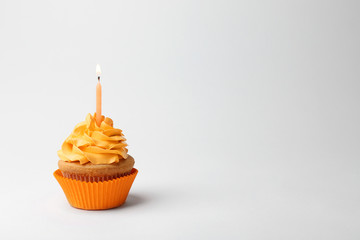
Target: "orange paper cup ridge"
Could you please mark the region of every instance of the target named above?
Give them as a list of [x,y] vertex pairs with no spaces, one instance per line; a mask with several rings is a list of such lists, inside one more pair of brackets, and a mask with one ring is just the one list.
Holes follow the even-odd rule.
[[89,182],[81,181],[64,177],[59,169],[54,172],[54,175],[57,180],[62,188],[70,205],[76,208],[88,210],[97,210],[108,209],[117,207],[121,205],[125,202],[133,182],[138,172],[134,167],[129,175],[124,176],[111,180],[100,182]]

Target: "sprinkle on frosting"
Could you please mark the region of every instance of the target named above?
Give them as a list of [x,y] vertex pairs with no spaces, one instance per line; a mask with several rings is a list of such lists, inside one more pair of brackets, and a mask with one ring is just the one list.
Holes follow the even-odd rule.
[[63,144],[61,150],[58,151],[58,155],[61,160],[68,162],[80,162],[80,164],[84,164],[90,162],[94,164],[106,164],[117,163],[121,159],[126,159],[128,155],[127,156],[126,140],[120,129],[113,128],[113,122],[111,118],[105,118],[101,123],[100,127],[96,125],[95,116],[93,116],[89,113],[86,118],[86,120],[76,125],[73,131]]

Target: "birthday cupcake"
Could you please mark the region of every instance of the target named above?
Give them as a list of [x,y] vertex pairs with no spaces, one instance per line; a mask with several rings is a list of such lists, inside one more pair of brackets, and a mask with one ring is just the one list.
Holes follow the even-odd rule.
[[86,120],[76,125],[72,133],[67,137],[58,153],[60,159],[58,162],[59,169],[53,173],[55,177],[62,187],[69,202],[73,207],[90,210],[113,208],[119,206],[125,202],[130,189],[138,171],[133,167],[135,162],[133,157],[127,154],[126,141],[120,129],[114,128],[112,119],[101,116],[88,114]]

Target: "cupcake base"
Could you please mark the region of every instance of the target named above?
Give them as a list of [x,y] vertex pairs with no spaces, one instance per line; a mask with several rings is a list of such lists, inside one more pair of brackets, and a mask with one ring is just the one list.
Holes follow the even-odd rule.
[[131,174],[131,170],[130,172],[122,174],[117,174],[114,176],[91,176],[75,174],[71,174],[66,172],[61,172],[63,176],[63,177],[72,179],[81,181],[90,182],[102,182],[106,181],[111,180],[125,176],[129,174]]
[[92,182],[82,181],[74,179],[64,177],[59,169],[54,172],[54,176],[59,183],[63,190],[70,205],[76,208],[87,210],[101,210],[113,208],[117,207],[121,205],[125,202],[133,182],[138,172],[138,169],[133,168],[130,174],[114,179],[106,181]]
[[64,177],[78,180],[82,181],[93,182],[105,181],[110,180],[121,177],[128,174],[132,171],[135,161],[132,156],[128,155],[127,159],[119,159],[119,162],[108,164],[94,164],[90,162],[81,165],[79,161],[72,162],[68,162],[61,160],[58,161],[58,166],[62,173]]

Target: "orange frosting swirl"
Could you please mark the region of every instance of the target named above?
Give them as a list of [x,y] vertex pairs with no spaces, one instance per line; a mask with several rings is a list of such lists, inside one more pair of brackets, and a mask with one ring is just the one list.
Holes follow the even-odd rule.
[[86,120],[76,125],[73,131],[63,144],[61,150],[58,151],[58,155],[61,160],[68,162],[74,162],[79,161],[81,165],[90,162],[94,164],[106,164],[117,163],[121,159],[126,159],[128,155],[127,156],[126,140],[120,129],[113,128],[113,123],[112,119],[108,118],[103,119],[100,126],[97,126],[95,119],[95,115],[87,114]]

